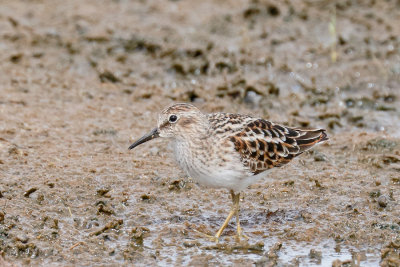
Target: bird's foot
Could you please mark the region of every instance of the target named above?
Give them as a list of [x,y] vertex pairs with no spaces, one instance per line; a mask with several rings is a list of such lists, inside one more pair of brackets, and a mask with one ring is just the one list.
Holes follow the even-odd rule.
[[239,243],[242,239],[245,239],[246,241],[249,240],[249,237],[244,234],[242,228],[241,229],[240,224],[238,221],[237,231],[236,238]]
[[244,240],[248,241],[249,239],[249,237],[244,234],[241,232],[242,233],[237,233],[236,238],[237,242],[239,242],[243,240]]
[[207,238],[208,239],[212,242],[218,243],[219,242],[219,238],[216,236],[210,235],[195,229],[193,229],[195,232],[203,237]]

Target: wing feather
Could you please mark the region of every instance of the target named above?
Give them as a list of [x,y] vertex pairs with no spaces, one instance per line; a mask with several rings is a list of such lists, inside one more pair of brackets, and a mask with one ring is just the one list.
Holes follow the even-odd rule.
[[286,164],[299,155],[318,143],[328,140],[326,133],[324,129],[312,129],[290,128],[261,119],[254,119],[229,139],[234,143],[236,151],[240,154],[242,162],[247,166],[253,174],[257,174],[274,167],[279,167]]
[[226,138],[234,144],[234,148],[239,154],[242,162],[253,174],[257,174],[274,167],[279,167],[286,164],[296,157],[309,149],[319,143],[328,140],[325,129],[316,129],[292,128],[270,122],[266,120],[254,118],[246,115],[226,113],[214,113],[208,115],[210,126],[210,130],[214,133],[220,135],[219,137]]

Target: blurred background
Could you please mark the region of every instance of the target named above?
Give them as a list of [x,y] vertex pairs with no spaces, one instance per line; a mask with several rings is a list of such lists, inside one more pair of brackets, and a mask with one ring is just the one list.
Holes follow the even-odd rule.
[[[253,0],[160,1],[98,0],[66,1],[52,0],[12,1],[0,0],[0,254],[8,261],[22,264],[45,265],[50,263],[83,265],[104,264],[218,265],[315,264],[350,264],[394,266],[400,262],[398,251],[400,228],[399,198],[400,148],[400,1],[307,0],[283,1]],[[230,201],[223,190],[204,189],[189,181],[177,168],[165,141],[157,140],[132,153],[127,151],[129,143],[156,125],[157,112],[173,102],[191,102],[206,112],[226,112],[251,114],[290,126],[321,127],[328,129],[331,142],[312,151],[290,167],[271,171],[277,183],[261,182],[247,190],[242,206],[243,226],[251,241],[238,247],[229,235],[234,233],[234,223],[228,228],[226,244],[221,247],[196,239],[192,228],[213,232],[224,219]]]

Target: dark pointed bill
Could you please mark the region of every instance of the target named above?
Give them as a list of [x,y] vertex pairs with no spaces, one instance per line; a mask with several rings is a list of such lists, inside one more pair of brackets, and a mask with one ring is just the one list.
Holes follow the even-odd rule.
[[159,137],[159,131],[157,127],[150,132],[146,134],[132,144],[129,148],[130,150],[141,144],[156,138]]

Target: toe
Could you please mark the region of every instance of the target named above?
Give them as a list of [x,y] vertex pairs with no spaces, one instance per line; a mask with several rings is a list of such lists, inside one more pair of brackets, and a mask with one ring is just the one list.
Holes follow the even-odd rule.
[[210,235],[207,234],[202,232],[195,229],[193,229],[196,233],[208,239],[212,242],[218,243],[219,241],[219,237]]

